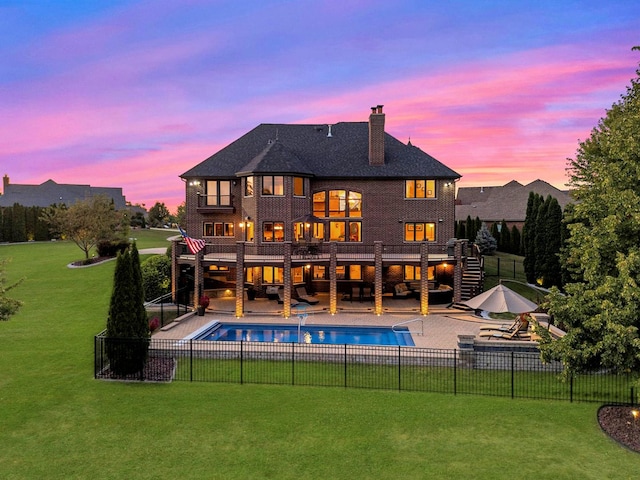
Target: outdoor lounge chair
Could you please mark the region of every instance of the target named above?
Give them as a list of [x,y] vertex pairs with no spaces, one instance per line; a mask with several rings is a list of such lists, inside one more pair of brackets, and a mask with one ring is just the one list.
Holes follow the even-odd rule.
[[492,324],[482,325],[480,328],[481,331],[486,330],[492,330],[504,332],[510,332],[515,329],[520,327],[520,323],[518,317],[510,324],[503,324],[499,325],[497,324]]
[[395,285],[394,290],[394,298],[410,298],[412,297],[414,292],[407,287],[405,283],[399,283]]
[[319,303],[319,300],[309,295],[306,290],[306,287],[297,287],[296,290],[298,297],[297,295],[297,300],[303,302],[310,304],[310,305],[314,305]]
[[528,316],[522,314],[517,316],[512,324],[492,325],[484,325],[480,327],[480,331],[491,331],[495,333],[510,333],[514,331],[525,332],[529,329],[529,323]]
[[[284,304],[284,291],[282,290],[278,290],[278,300],[277,298],[278,304]],[[296,306],[300,303],[299,302],[292,298],[290,301],[290,306]]]
[[502,332],[494,330],[485,331],[481,331],[478,336],[484,338],[493,339],[514,340],[531,340],[531,335],[528,331],[524,331],[515,329],[511,332]]

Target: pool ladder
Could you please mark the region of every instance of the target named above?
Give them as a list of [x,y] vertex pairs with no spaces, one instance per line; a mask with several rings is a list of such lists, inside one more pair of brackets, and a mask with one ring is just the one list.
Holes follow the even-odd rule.
[[[424,334],[424,326],[423,319],[421,318],[416,318],[409,320],[395,324],[391,327],[393,332],[401,333],[416,333],[414,334],[419,335],[423,336]],[[413,331],[409,330],[405,332],[399,331],[401,332],[397,332],[395,328],[402,325],[406,325],[411,323],[415,323],[416,322],[420,322],[420,327],[421,325],[420,331]]]

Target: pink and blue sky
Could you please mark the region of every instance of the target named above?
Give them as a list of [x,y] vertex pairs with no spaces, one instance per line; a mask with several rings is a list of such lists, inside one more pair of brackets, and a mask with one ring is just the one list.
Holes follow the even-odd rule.
[[367,121],[371,105],[385,104],[387,133],[412,143],[463,175],[457,186],[501,185],[513,179],[525,184],[540,178],[562,189],[566,182],[566,160],[636,76],[640,53],[630,49],[640,43],[640,4],[637,0],[437,1],[427,0],[253,1],[157,0],[149,1],[103,0],[14,1],[0,0],[0,175],[8,174],[12,183],[38,184],[47,180],[122,188],[128,201],[149,206],[162,201],[173,211],[184,199],[184,184],[178,176],[260,123],[336,123],[340,121]]

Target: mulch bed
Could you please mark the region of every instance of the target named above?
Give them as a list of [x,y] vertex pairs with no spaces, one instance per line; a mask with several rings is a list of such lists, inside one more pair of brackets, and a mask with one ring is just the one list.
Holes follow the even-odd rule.
[[[621,405],[604,405],[598,411],[598,421],[602,430],[614,440],[631,450],[640,453],[640,407],[627,406]],[[638,412],[636,418],[634,418],[633,411]]]
[[75,261],[71,263],[71,265],[76,267],[87,266],[101,263],[112,259],[116,257],[92,257],[92,258]]
[[126,375],[117,375],[108,368],[97,374],[96,378],[109,380],[132,381],[159,382],[171,382],[175,372],[176,364],[175,359],[163,357],[149,357],[142,372]]

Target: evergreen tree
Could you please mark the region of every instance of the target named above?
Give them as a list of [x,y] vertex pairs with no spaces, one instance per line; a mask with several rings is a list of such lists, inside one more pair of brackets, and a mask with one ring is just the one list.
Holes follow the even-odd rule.
[[501,242],[501,237],[497,222],[493,222],[490,231],[492,237],[496,240],[497,248],[498,249],[499,249]]
[[460,239],[464,239],[467,238],[466,233],[466,223],[462,221],[457,221],[456,224],[456,238]]
[[522,244],[521,235],[519,230],[515,224],[511,230],[511,237],[512,253],[518,255],[522,255]]
[[542,202],[541,196],[531,191],[528,198],[525,220],[522,235],[524,260],[523,261],[524,272],[526,277],[527,282],[532,284],[536,282],[536,242],[535,244],[537,223],[538,210]]
[[466,220],[466,224],[465,228],[466,232],[466,238],[472,241],[475,237],[477,233],[477,229],[475,228],[475,224],[470,215],[468,215]]
[[546,336],[541,343],[543,359],[561,359],[567,373],[604,368],[616,372],[629,372],[637,376],[640,371],[640,287],[640,213],[640,135],[640,68],[626,92],[592,131],[590,137],[579,145],[575,159],[570,160],[570,181],[576,201],[570,216],[564,215],[570,235],[563,250],[563,259],[571,264],[566,268],[572,280],[564,285],[565,295],[560,294],[558,288],[552,288],[548,304],[550,314],[567,329],[567,334],[555,341]]
[[495,239],[488,230],[487,226],[483,222],[481,229],[479,230],[475,239],[475,243],[478,247],[482,255],[493,255],[497,248],[497,243]]
[[13,209],[12,235],[11,237],[13,242],[23,242],[27,241],[26,218],[25,211],[25,207],[17,203],[13,205],[12,211]]
[[507,224],[504,218],[501,223],[500,236],[500,241],[498,247],[499,250],[508,253],[514,253],[512,250],[511,240],[511,236],[510,231]]
[[547,241],[550,233],[547,228],[547,221],[549,206],[552,198],[549,195],[544,201],[540,195],[539,197],[541,202],[538,207],[535,223],[535,233],[533,237],[534,251],[534,274],[536,283],[542,285],[544,281],[545,267],[546,257],[545,259]]
[[543,286],[546,288],[553,286],[561,287],[562,283],[560,261],[560,252],[562,241],[562,210],[556,198],[550,197],[550,201],[546,209],[545,229],[546,237],[541,275],[543,279]]
[[[115,374],[124,375],[140,372],[144,366],[147,356],[149,340],[149,332],[146,314],[142,314],[144,310],[140,269],[137,249],[132,249],[118,254],[114,274],[114,282],[107,322],[106,347],[111,369]],[[134,265],[137,259],[138,266]]]

